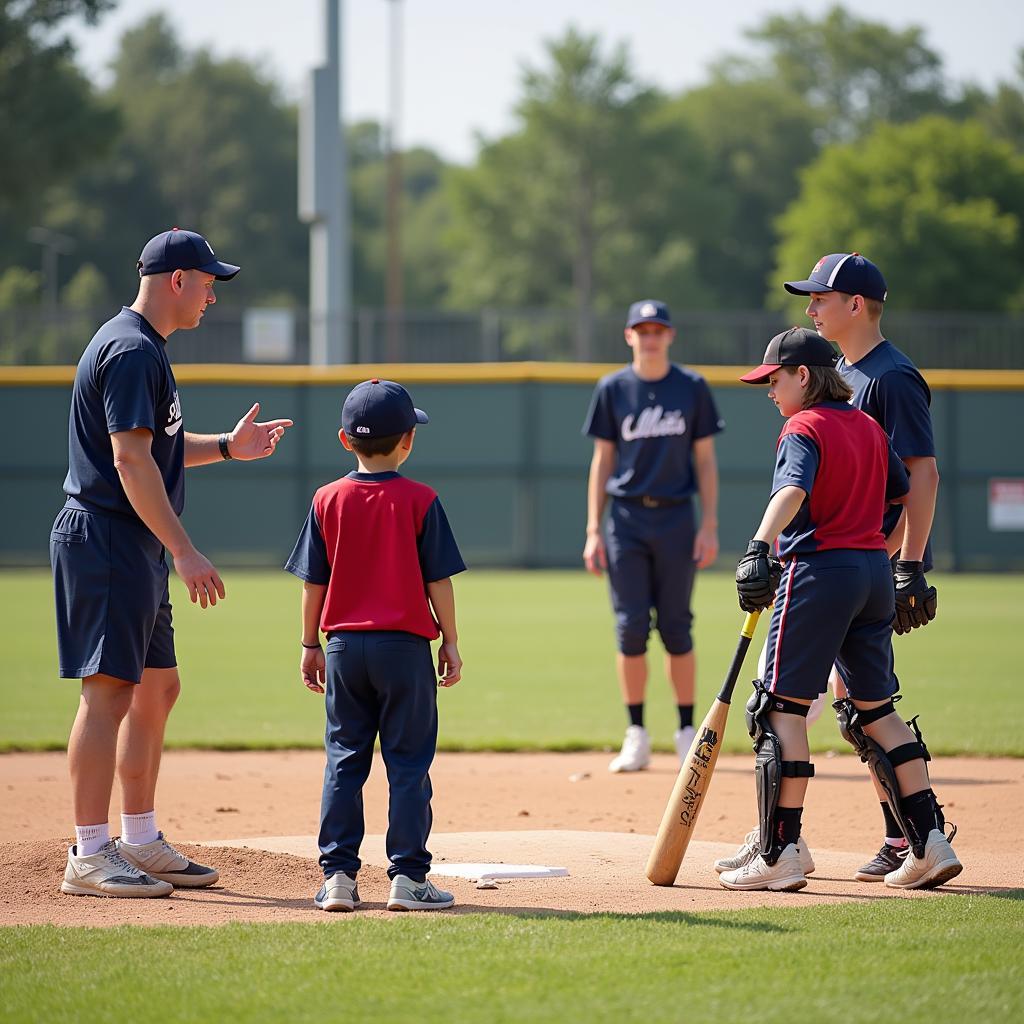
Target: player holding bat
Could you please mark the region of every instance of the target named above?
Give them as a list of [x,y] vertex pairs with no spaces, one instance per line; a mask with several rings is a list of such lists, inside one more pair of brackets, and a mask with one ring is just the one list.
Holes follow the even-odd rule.
[[885,876],[886,885],[899,888],[935,888],[963,870],[945,835],[945,821],[927,775],[928,753],[917,730],[900,719],[892,704],[899,687],[893,668],[891,638],[895,596],[881,523],[886,503],[903,498],[910,488],[906,471],[881,428],[871,417],[847,404],[852,391],[836,370],[833,346],[811,330],[794,328],[771,339],[762,364],[740,379],[751,384],[769,383],[769,395],[787,421],[780,436],[771,499],[735,575],[740,605],[748,613],[769,607],[774,587],[771,547],[775,542],[784,567],[769,626],[766,670],[747,706],[747,725],[754,742],[760,834],[758,855],[745,865],[720,875],[721,884],[730,889],[797,890],[807,885],[797,846],[807,779],[813,775],[806,729],[806,711],[823,686],[834,661],[849,695],[835,703],[842,731],[877,776],[911,844],[902,864]]

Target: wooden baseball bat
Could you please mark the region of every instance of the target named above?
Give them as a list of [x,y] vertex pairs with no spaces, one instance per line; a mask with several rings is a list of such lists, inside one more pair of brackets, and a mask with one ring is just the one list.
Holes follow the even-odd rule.
[[733,690],[761,613],[753,612],[746,615],[730,667],[717,697],[698,730],[688,754],[680,770],[661,822],[655,842],[646,865],[646,877],[655,885],[672,886],[675,881],[711,781],[723,738]]

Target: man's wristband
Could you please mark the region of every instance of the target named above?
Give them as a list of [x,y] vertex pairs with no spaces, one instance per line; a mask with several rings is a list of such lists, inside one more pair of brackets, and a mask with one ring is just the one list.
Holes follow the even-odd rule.
[[229,433],[223,433],[219,435],[218,442],[220,452],[223,460],[230,460],[233,458],[230,452],[228,443],[229,437]]
[[312,650],[315,649],[320,649],[321,645],[319,641],[315,643],[311,644],[306,644],[305,642],[301,642],[301,646],[306,649]]

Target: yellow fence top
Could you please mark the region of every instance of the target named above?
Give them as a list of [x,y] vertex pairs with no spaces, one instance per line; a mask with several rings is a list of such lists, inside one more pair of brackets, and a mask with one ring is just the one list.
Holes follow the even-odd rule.
[[[409,384],[459,384],[544,382],[557,383],[592,383],[605,374],[621,368],[621,363],[504,362],[500,363],[364,364],[326,367],[287,365],[223,364],[181,364],[173,366],[176,379],[179,384],[349,385],[374,377],[397,380]],[[935,369],[921,371],[932,389],[990,391],[1024,391],[1024,370],[962,370]],[[0,386],[59,386],[72,384],[75,372],[75,366],[0,366]],[[740,375],[749,371],[747,366],[691,366],[715,387],[741,386]]]

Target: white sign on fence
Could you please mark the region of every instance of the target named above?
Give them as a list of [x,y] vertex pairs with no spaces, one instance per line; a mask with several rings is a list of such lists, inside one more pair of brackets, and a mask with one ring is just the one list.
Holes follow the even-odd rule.
[[243,357],[246,362],[259,363],[290,362],[294,357],[295,315],[293,310],[288,308],[250,308],[245,311],[243,321]]
[[993,531],[1024,531],[1024,477],[1013,479],[990,479],[988,497],[988,528]]

